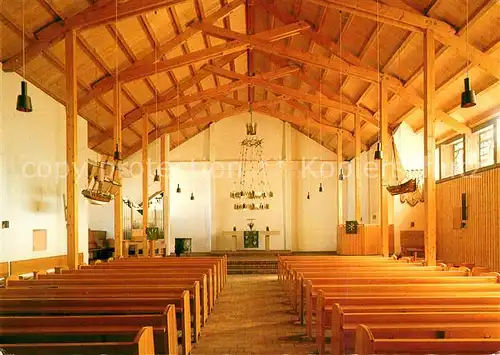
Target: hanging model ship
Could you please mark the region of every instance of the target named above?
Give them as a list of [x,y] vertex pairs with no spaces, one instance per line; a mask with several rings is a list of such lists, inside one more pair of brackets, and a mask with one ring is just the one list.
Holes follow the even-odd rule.
[[99,162],[89,162],[88,187],[82,191],[82,195],[92,204],[97,205],[103,205],[110,202],[114,197],[114,195],[118,192],[121,185],[119,178],[120,169],[116,161],[112,162],[106,160]]

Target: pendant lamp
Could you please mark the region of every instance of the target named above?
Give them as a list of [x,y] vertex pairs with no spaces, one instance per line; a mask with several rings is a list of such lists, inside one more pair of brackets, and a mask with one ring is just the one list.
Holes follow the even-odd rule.
[[113,156],[115,161],[121,160],[120,159],[120,155],[119,146],[117,142]]
[[190,200],[195,200],[194,194],[192,191],[190,198]]
[[[16,110],[22,112],[32,112],[33,110],[31,98],[27,92],[27,83],[25,80],[21,80],[21,94],[17,98]],[[22,30],[23,48],[23,79],[27,76],[26,75],[25,70],[26,66],[25,55],[25,23],[24,2],[23,0],[22,9],[22,26],[23,26]]]
[[381,142],[377,143],[377,150],[375,151],[374,158],[376,160],[382,160],[383,158],[383,152],[381,150],[381,143],[379,143]]
[[341,167],[339,175],[339,181],[343,181],[344,179],[343,169]]
[[176,191],[177,193],[181,193],[181,191],[180,184],[178,184]]
[[322,183],[320,183],[319,188],[319,192],[323,192],[323,188]]
[[21,93],[17,98],[17,103],[16,107],[17,111],[26,112],[32,112],[33,108],[32,109],[32,104],[31,97],[28,95],[27,90],[27,82],[23,80],[22,82],[21,80]]
[[469,74],[469,48],[468,46],[469,42],[468,38],[469,18],[469,4],[468,0],[466,2],[466,56],[467,54],[466,73],[467,71],[466,77],[464,80],[464,91],[461,95],[461,108],[467,108],[471,107],[476,106],[476,96],[475,91],[471,89]]
[[307,197],[308,201],[310,198],[310,193],[308,192]]
[[160,177],[158,173],[158,171],[156,168],[154,178],[154,182],[158,182],[160,181]]

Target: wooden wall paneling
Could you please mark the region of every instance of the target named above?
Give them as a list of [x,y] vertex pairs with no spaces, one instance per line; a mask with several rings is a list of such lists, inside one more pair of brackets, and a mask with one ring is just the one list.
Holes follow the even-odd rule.
[[[465,263],[488,267],[495,271],[500,271],[500,168],[495,168],[478,173],[442,182],[437,184],[437,250],[439,259],[459,265]],[[467,210],[468,220],[465,228],[455,229],[453,221],[453,210],[460,207],[461,201],[461,195],[465,191],[467,198]]]
[[[11,262],[11,275],[16,275],[33,272],[34,271],[46,270],[51,269],[55,267],[68,267],[68,260],[66,255],[59,255],[57,256],[45,257]],[[77,259],[79,264],[83,264],[83,253],[79,253]]]

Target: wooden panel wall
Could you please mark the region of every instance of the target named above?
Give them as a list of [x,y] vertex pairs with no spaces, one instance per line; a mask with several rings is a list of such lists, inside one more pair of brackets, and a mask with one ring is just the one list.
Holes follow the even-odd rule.
[[[53,268],[56,266],[62,267],[67,266],[67,255],[60,255],[58,256],[47,257],[41,258],[31,259],[11,262],[11,274],[16,275],[33,272],[33,271],[46,270]],[[83,254],[79,253],[78,257],[80,265],[83,261]]]
[[8,262],[3,262],[1,263],[0,264],[0,277],[4,277],[3,276],[8,274]]
[[[360,224],[358,227],[358,234],[345,234],[345,225],[338,226],[338,234],[337,253],[340,255],[373,255],[382,254],[382,243],[380,225],[370,224]],[[389,252],[391,255],[394,251],[394,225],[390,224],[389,227]]]
[[[486,266],[495,271],[500,271],[500,167],[467,176],[438,183],[437,188],[437,251],[439,259],[456,264],[467,263],[473,263],[477,266]],[[467,226],[462,229],[457,229],[453,222],[454,218],[454,211],[460,210],[462,192],[467,194],[468,217]]]

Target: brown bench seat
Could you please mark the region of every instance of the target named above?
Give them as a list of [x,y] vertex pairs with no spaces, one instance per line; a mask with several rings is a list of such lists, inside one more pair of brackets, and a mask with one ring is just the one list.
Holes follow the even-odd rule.
[[133,339],[138,330],[145,326],[152,326],[154,334],[155,349],[157,353],[173,355],[178,354],[177,328],[176,323],[175,306],[169,304],[161,314],[114,315],[89,316],[46,316],[0,317],[0,344],[36,343],[69,342],[111,342],[120,341],[127,337]]
[[187,355],[191,350],[191,340],[192,334],[191,327],[190,300],[188,291],[184,291],[181,298],[109,298],[28,298],[0,298],[0,316],[24,316],[79,315],[105,315],[150,314],[162,314],[169,303],[175,305],[176,314],[180,317],[181,325],[177,328],[182,330],[182,348]]
[[500,338],[495,338],[486,339],[484,338],[477,338],[441,339],[416,339],[402,338],[392,339],[376,338],[368,327],[362,324],[357,327],[356,334],[356,338],[355,353],[359,355],[388,354],[474,354],[476,355],[497,353],[500,349]]
[[137,333],[134,338],[129,341],[121,342],[102,342],[80,343],[29,343],[7,344],[0,344],[0,348],[4,349],[10,353],[17,355],[89,355],[103,354],[112,355],[151,355],[155,354],[153,330],[152,327],[142,327]]

